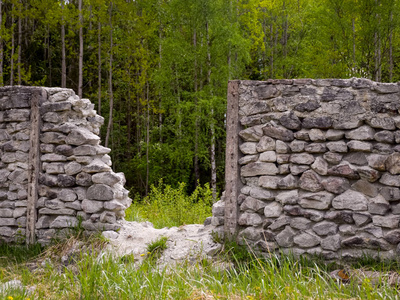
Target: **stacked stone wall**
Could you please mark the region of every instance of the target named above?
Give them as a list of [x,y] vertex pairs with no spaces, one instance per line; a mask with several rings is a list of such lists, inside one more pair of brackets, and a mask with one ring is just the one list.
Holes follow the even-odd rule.
[[353,258],[368,255],[394,258],[400,256],[400,144],[400,92],[399,85],[378,83],[365,79],[354,78],[346,80],[333,79],[327,80],[300,79],[296,80],[270,80],[265,82],[245,81],[230,81],[228,93],[227,144],[236,140],[236,144],[227,150],[226,175],[226,193],[222,200],[214,205],[212,224],[225,227],[225,234],[237,236],[239,242],[249,244],[267,252],[276,251],[291,252],[297,255],[320,255],[326,259]]
[[0,168],[0,238],[7,241],[15,241],[17,237],[26,237],[31,241],[36,239],[41,243],[46,243],[56,235],[62,234],[70,228],[77,226],[81,219],[84,230],[91,231],[117,230],[120,226],[116,220],[123,218],[125,209],[130,205],[131,201],[128,196],[128,191],[123,187],[125,180],[123,173],[114,173],[111,167],[110,149],[100,145],[99,130],[105,119],[95,113],[93,104],[87,99],[80,99],[71,89],[49,88],[7,87],[0,89],[0,150],[1,157]]

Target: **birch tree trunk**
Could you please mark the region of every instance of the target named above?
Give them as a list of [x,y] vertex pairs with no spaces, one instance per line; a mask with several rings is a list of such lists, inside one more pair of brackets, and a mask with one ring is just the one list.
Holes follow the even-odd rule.
[[102,86],[101,82],[102,78],[101,73],[102,64],[101,51],[101,24],[99,20],[98,25],[98,109],[97,113],[100,115],[101,115],[101,90]]
[[61,3],[62,16],[61,23],[61,46],[62,58],[61,77],[61,86],[62,88],[66,88],[66,59],[65,40],[65,32],[64,13],[64,0],[62,0]]
[[82,4],[82,0],[78,0],[79,20],[80,23],[79,28],[79,71],[78,80],[78,96],[82,98],[83,75],[83,23]]
[[10,85],[13,86],[14,84],[14,55],[15,49],[14,30],[14,23],[15,19],[14,14],[14,3],[12,3],[11,13],[12,17],[11,18],[12,22],[11,29],[11,49],[10,68]]
[[0,0],[0,86],[2,86],[4,85],[3,78],[3,63],[4,59],[3,48],[3,44],[2,33],[3,29],[2,22],[2,0]]
[[109,97],[110,101],[109,110],[109,117],[105,141],[105,147],[108,147],[109,140],[112,127],[113,115],[113,92],[112,83],[112,79],[113,51],[113,41],[112,20],[112,8],[113,4],[111,3],[109,16],[110,34],[110,47],[109,68],[109,83],[108,81],[109,89]]
[[18,85],[21,85],[21,56],[22,38],[22,25],[21,18],[22,20],[21,9],[22,4],[21,0],[19,0],[18,13],[19,11],[18,20],[18,54],[17,63],[18,81]]

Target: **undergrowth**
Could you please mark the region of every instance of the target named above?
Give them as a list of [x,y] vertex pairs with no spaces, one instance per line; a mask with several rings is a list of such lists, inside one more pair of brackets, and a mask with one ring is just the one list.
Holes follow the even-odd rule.
[[199,185],[191,195],[187,195],[185,183],[180,183],[177,188],[173,188],[169,185],[165,185],[161,180],[157,186],[152,185],[149,195],[143,199],[135,199],[132,205],[126,211],[126,220],[131,221],[150,221],[157,228],[180,226],[186,224],[191,224],[202,223],[207,217],[211,216],[212,205],[213,203],[212,192],[207,183],[203,186]]

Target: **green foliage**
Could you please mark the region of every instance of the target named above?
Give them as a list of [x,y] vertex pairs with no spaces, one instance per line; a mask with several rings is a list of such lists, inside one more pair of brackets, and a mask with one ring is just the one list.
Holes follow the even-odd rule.
[[186,183],[180,183],[176,189],[160,181],[157,186],[151,186],[150,194],[141,201],[135,200],[131,206],[126,212],[126,219],[133,221],[142,221],[146,220],[152,222],[155,228],[178,226],[185,224],[202,223],[207,217],[211,215],[211,209],[213,201],[212,192],[207,183],[203,186],[198,186],[191,195],[186,195]]

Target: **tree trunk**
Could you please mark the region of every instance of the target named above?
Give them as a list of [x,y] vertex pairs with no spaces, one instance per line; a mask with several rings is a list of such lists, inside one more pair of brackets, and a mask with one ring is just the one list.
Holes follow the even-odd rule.
[[390,24],[389,43],[389,82],[392,82],[393,78],[393,40],[392,42],[393,34],[393,27],[392,29],[393,23],[393,14],[391,11],[390,16]]
[[355,20],[356,19],[352,18],[352,23],[353,39],[353,67],[352,74],[354,74],[356,66],[356,41],[355,24]]
[[[4,59],[3,52],[3,43],[2,34],[1,33],[0,35],[0,86],[2,86],[4,85],[3,78],[3,63]],[[0,0],[0,34],[3,30],[2,17],[2,0]]]
[[194,163],[195,183],[195,187],[197,187],[199,183],[200,177],[199,165],[198,160],[198,139],[199,133],[198,106],[198,98],[197,100],[198,85],[197,80],[198,82],[197,75],[197,53],[196,55],[197,39],[196,30],[195,28],[193,35],[193,42],[195,59],[194,60],[194,90],[195,96],[194,94],[195,100],[195,144]]
[[108,147],[108,144],[111,131],[112,127],[113,111],[113,97],[112,78],[112,74],[113,54],[113,43],[112,16],[112,8],[113,4],[111,2],[109,18],[110,32],[110,47],[109,68],[109,97],[110,101],[109,112],[109,118],[107,128],[105,143],[105,146]]
[[99,20],[98,25],[98,111],[97,111],[100,116],[101,114],[101,90],[102,86],[101,81],[102,80],[101,73],[102,64],[101,53],[101,24]]
[[66,59],[65,40],[65,33],[64,14],[64,0],[62,0],[61,3],[62,16],[61,23],[61,46],[62,58],[61,77],[61,86],[62,88],[66,88]]
[[22,1],[20,0],[19,0],[19,4],[18,9],[19,13],[18,20],[18,55],[17,62],[18,80],[18,85],[21,85],[21,56],[22,38],[22,21],[21,23],[22,16],[21,9],[22,5]]
[[14,84],[14,55],[15,49],[14,30],[14,20],[15,22],[14,13],[14,3],[12,3],[11,14],[12,17],[10,18],[12,19],[11,26],[11,49],[10,68],[10,85],[13,86]]
[[[216,159],[215,148],[215,132],[214,111],[213,102],[211,102],[211,108],[210,112],[211,116],[210,124],[211,138],[210,161],[211,159],[211,186],[213,199],[215,200],[217,196],[217,190],[216,186],[217,180]],[[207,64],[208,68],[207,73],[207,84],[209,85],[210,91],[211,101],[213,101],[213,91],[211,81],[211,52],[210,47],[209,26],[207,21],[206,24],[206,28],[207,50]]]
[[150,133],[150,117],[149,92],[149,87],[148,80],[146,84],[147,86],[146,96],[147,106],[147,111],[146,130],[146,183],[145,190],[146,196],[148,195],[149,187],[149,153]]
[[82,0],[78,0],[79,20],[80,24],[79,29],[79,71],[78,86],[78,96],[82,98],[83,77],[83,23],[82,4]]

